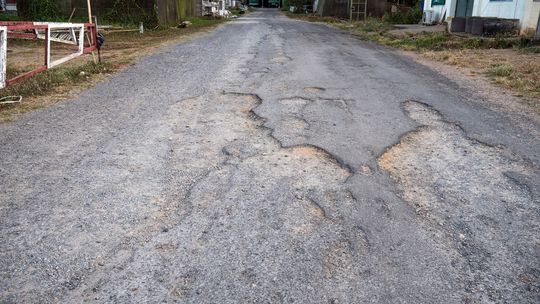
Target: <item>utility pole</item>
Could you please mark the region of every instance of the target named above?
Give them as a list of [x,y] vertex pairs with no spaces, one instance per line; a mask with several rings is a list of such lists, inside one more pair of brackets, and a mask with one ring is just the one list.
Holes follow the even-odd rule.
[[91,1],[92,0],[87,0],[88,14],[89,23],[93,23],[92,16]]

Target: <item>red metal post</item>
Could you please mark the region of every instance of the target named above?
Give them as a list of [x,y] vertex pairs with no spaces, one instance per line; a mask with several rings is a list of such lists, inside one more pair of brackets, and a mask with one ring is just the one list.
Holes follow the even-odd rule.
[[48,69],[48,63],[50,54],[50,50],[48,46],[49,42],[49,39],[50,29],[48,26],[45,30],[45,65]]

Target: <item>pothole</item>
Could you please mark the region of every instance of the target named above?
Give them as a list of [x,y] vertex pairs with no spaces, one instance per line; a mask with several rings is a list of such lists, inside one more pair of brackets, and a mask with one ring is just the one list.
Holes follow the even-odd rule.
[[288,62],[292,60],[292,58],[288,56],[282,55],[272,58],[271,61],[274,63],[283,64]]
[[279,103],[285,106],[291,107],[304,106],[312,102],[313,102],[313,100],[308,98],[302,97],[293,97],[289,98],[283,98],[279,100]]
[[300,119],[295,117],[291,117],[285,119],[281,121],[281,125],[284,129],[296,131],[300,131],[308,128],[310,126],[309,125],[304,119]]
[[442,208],[444,204],[450,203],[463,205],[463,203],[484,205],[491,201],[518,201],[530,199],[524,192],[505,176],[505,171],[528,171],[525,165],[504,156],[501,149],[488,146],[467,138],[459,126],[444,121],[439,113],[419,102],[409,101],[403,104],[406,113],[414,120],[424,126],[404,136],[398,144],[391,148],[378,159],[379,166],[390,173],[398,182],[406,200],[413,203],[417,208],[428,210]]
[[309,93],[320,93],[326,91],[326,89],[321,87],[306,87],[305,89],[304,87],[304,92]]
[[[499,285],[516,285],[511,289],[522,290],[527,288],[524,283],[514,278],[517,267],[532,267],[531,261],[535,259],[525,248],[536,245],[530,243],[540,222],[538,216],[530,216],[539,213],[527,185],[508,176],[534,176],[531,166],[519,158],[508,153],[501,148],[490,146],[468,138],[460,126],[445,121],[439,113],[423,103],[408,100],[402,105],[406,114],[422,126],[402,137],[398,144],[388,149],[378,160],[379,167],[388,172],[395,181],[403,199],[414,208],[430,231],[442,231],[434,235],[444,244],[461,255],[456,266],[462,268],[463,273],[471,274],[466,279],[472,290],[479,287],[497,290]],[[510,302],[520,295],[500,294]],[[512,223],[519,223],[518,227]],[[497,259],[490,258],[497,255]]]

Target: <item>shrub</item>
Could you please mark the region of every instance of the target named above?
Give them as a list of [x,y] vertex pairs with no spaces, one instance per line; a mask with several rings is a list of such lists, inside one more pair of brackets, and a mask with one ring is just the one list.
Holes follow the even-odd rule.
[[415,24],[420,22],[422,18],[422,12],[420,8],[418,1],[413,7],[405,11],[399,11],[395,13],[385,13],[382,19],[386,22],[394,24]]
[[156,12],[154,10],[150,13],[140,6],[137,0],[114,0],[113,8],[106,15],[105,19],[122,24],[131,25],[136,25],[142,21],[146,26],[151,27],[158,25],[158,21]]
[[19,17],[24,20],[41,21],[57,21],[60,17],[60,12],[55,0],[19,0],[17,3],[17,9]]
[[497,77],[506,77],[510,76],[513,72],[513,67],[505,64],[491,64],[488,69],[488,73],[490,76]]

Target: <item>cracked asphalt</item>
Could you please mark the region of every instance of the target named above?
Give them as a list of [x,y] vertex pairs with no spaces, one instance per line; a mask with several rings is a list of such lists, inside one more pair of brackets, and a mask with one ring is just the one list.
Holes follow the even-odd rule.
[[173,45],[65,102],[29,113],[16,121],[0,125],[0,302],[5,303],[293,303],[540,303],[540,120],[491,108],[487,100],[390,49],[359,40],[342,31],[322,25],[288,19],[274,10],[259,10],[190,41]]

